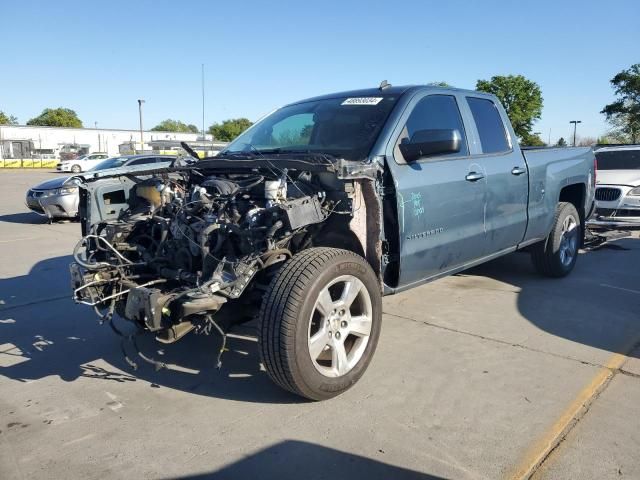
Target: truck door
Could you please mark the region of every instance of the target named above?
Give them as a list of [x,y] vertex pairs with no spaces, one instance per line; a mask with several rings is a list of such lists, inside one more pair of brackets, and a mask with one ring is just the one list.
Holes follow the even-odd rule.
[[513,142],[517,142],[506,126],[508,121],[505,113],[499,109],[492,99],[484,97],[467,96],[466,100],[473,118],[479,143],[474,147],[479,149],[477,158],[481,158],[486,174],[487,195],[486,200],[486,215],[487,247],[486,256],[515,246],[523,240],[527,224],[528,178],[527,164],[519,148],[513,146]]
[[[466,131],[460,112],[456,95],[422,94],[413,99],[402,117],[391,141],[393,161],[389,163],[396,187],[398,217],[400,236],[400,267],[398,285],[405,286],[453,269],[482,256],[485,250],[484,213],[484,201],[486,193],[486,185],[482,166],[470,156]],[[452,131],[458,131],[461,139],[459,151],[454,153],[429,155],[410,161],[404,158],[400,145],[411,141],[414,135],[440,131]]]

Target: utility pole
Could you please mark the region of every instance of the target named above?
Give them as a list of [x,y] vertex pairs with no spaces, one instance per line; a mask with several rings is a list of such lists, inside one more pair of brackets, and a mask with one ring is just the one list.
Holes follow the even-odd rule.
[[577,124],[581,123],[581,121],[577,120],[573,120],[569,122],[569,123],[574,125],[573,140],[573,145],[575,148],[576,144],[576,136]]
[[101,140],[100,135],[101,134],[97,133],[97,126],[98,122],[96,121],[94,121],[94,125],[96,132],[98,136],[98,152],[101,152]]
[[141,149],[141,153],[143,153],[144,149],[143,125],[142,110],[142,104],[146,101],[142,99],[138,99],[139,111],[139,123],[140,135]]
[[204,64],[202,64],[202,76],[201,80],[202,92],[202,140],[204,144],[205,138],[205,97],[204,76]]

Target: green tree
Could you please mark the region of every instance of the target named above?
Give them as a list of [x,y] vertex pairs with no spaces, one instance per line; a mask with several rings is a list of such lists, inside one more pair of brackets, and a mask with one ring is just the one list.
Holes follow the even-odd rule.
[[496,95],[504,107],[516,134],[523,141],[530,137],[534,122],[541,118],[543,100],[540,88],[537,84],[521,75],[511,75],[507,76],[494,76],[489,80],[478,80],[476,84],[476,90],[482,91]]
[[214,139],[222,141],[231,141],[252,125],[252,122],[246,118],[239,118],[233,119],[224,120],[221,124],[215,123],[209,127],[208,133],[213,135]]
[[81,121],[74,110],[60,107],[55,109],[46,108],[39,116],[31,119],[27,123],[27,125],[42,126],[67,127],[82,128],[83,125]]
[[6,114],[2,111],[0,111],[0,125],[17,125],[18,123],[17,119],[15,116]]
[[451,87],[451,85],[444,81],[435,81],[427,83],[428,86],[447,87]]
[[199,129],[195,125],[191,124],[186,124],[180,121],[171,119],[166,119],[161,122],[150,130],[153,131],[178,132],[183,132],[198,133]]
[[546,144],[540,137],[539,135],[533,134],[528,134],[522,137],[521,138],[521,142],[520,142],[522,146],[545,146]]
[[621,71],[613,77],[610,81],[615,93],[618,98],[612,103],[605,106],[601,112],[605,115],[607,120],[613,127],[612,136],[623,141],[629,141],[634,144],[640,140],[640,63],[632,65],[629,69]]
[[557,147],[566,147],[567,145],[567,144],[566,140],[562,137],[560,137],[556,144]]

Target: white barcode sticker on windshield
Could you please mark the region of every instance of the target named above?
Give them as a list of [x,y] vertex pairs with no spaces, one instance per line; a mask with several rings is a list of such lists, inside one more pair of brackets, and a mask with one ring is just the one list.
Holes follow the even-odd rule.
[[355,97],[353,98],[349,98],[343,101],[341,105],[377,105],[384,97]]

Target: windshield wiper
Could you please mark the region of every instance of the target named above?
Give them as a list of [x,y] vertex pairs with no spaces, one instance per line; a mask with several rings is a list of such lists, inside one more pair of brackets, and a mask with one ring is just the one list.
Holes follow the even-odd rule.
[[303,155],[308,157],[312,157],[321,158],[328,160],[334,160],[338,158],[331,154],[325,152],[309,150],[310,149],[296,149],[276,148],[271,149],[259,149],[254,150],[256,153],[264,155]]
[[221,158],[227,157],[232,158],[249,159],[254,158],[257,156],[263,156],[263,152],[251,144],[249,143],[242,143],[246,148],[240,151],[221,151],[217,156]]
[[217,155],[210,158],[220,158],[222,159],[227,158],[248,159],[252,159],[259,155],[255,153],[250,151],[241,151],[237,152],[221,152]]
[[220,158],[253,159],[260,158],[265,158],[269,156],[283,156],[288,155],[299,156],[303,156],[307,158],[319,159],[331,164],[338,158],[333,155],[328,153],[315,151],[307,149],[290,149],[279,147],[267,149],[257,149],[253,144],[245,143],[246,150],[231,152],[227,151],[223,151],[218,154],[219,159]]

